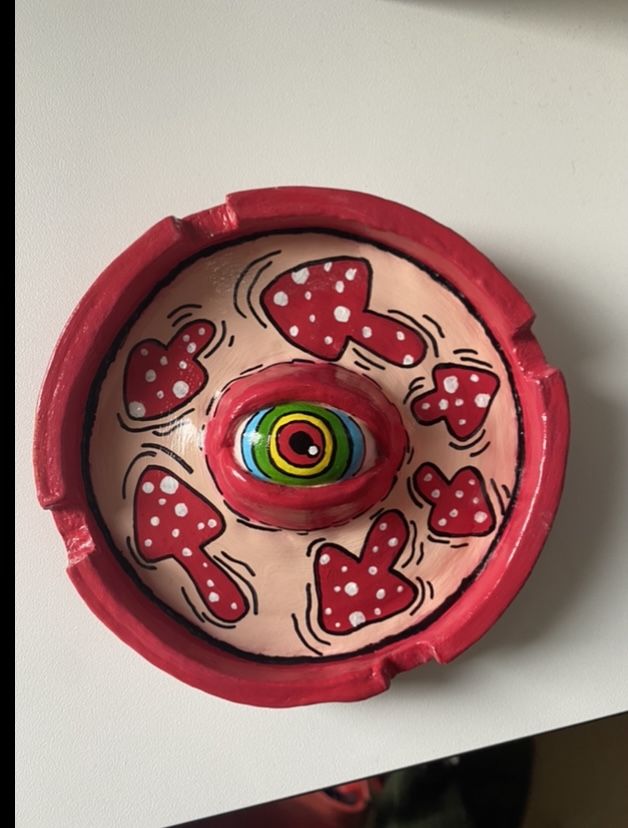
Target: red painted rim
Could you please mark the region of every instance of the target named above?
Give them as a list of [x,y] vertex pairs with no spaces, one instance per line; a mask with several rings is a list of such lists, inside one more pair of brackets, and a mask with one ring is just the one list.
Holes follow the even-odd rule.
[[[429,218],[406,207],[367,194],[322,188],[287,187],[240,192],[227,197],[224,204],[182,219],[165,218],[136,241],[105,270],[82,298],[67,324],[56,347],[39,399],[34,446],[36,485],[41,506],[50,508],[68,550],[68,575],[89,607],[112,631],[152,663],[189,684],[217,696],[252,705],[278,707],[367,698],[388,688],[393,675],[430,660],[449,662],[481,637],[504,611],[525,582],[544,543],[557,508],[563,484],[569,434],[568,401],[562,374],[547,364],[530,328],[535,315],[523,298],[491,262],[458,235]],[[120,327],[156,284],[184,260],[207,248],[256,233],[289,229],[326,229],[355,234],[417,260],[438,272],[471,303],[482,319],[491,321],[491,332],[508,363],[521,406],[525,451],[518,499],[496,547],[481,574],[445,613],[423,631],[366,654],[336,661],[304,663],[262,663],[237,656],[200,639],[157,606],[124,571],[109,548],[88,505],[83,478],[81,443],[86,403],[95,374]]]

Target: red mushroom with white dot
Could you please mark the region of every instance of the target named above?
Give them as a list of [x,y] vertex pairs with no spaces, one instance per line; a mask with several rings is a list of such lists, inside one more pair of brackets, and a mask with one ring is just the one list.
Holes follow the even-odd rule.
[[186,572],[193,582],[202,601],[212,615],[225,622],[239,621],[248,611],[248,601],[232,578],[205,553],[204,548],[224,532],[224,519],[213,505],[171,472],[159,467],[148,467],[142,474],[136,487],[134,503],[134,525],[137,550],[141,557],[148,562],[157,562],[170,558],[175,560]]
[[389,618],[409,608],[418,594],[415,584],[393,569],[403,552],[409,537],[408,525],[403,515],[397,510],[390,510],[380,515],[372,524],[358,558],[343,548],[334,544],[323,544],[318,550],[315,561],[315,581],[319,604],[319,625],[330,634],[344,634],[352,632],[368,624]]
[[407,325],[369,309],[372,274],[370,264],[364,259],[342,257],[303,264],[279,275],[263,290],[260,298],[263,309],[273,324],[285,338],[297,347],[321,359],[338,360],[342,355],[351,339],[375,355],[397,366],[410,368],[420,363],[425,356],[426,346],[422,336]]
[[465,440],[473,436],[484,424],[490,407],[499,387],[499,379],[493,372],[454,364],[440,364],[433,369],[434,389],[414,399],[410,408],[419,423],[429,425],[443,420],[449,432],[458,439]]
[[125,406],[130,417],[136,420],[145,420],[164,416],[178,409],[198,394],[207,381],[207,371],[198,361],[202,352],[213,339],[216,331],[214,324],[206,320],[198,320],[185,325],[166,345],[155,339],[147,339],[140,342],[132,349],[125,368],[124,385],[124,396]]
[[413,477],[414,487],[420,496],[432,506],[428,520],[428,528],[435,534],[451,537],[483,536],[491,533],[495,527],[495,514],[486,490],[486,487],[480,471],[472,467],[463,467],[450,480],[434,464],[426,463],[418,468]]

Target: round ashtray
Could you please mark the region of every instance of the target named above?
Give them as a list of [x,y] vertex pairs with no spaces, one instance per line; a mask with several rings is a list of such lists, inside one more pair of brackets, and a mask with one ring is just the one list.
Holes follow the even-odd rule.
[[149,230],[106,269],[81,300],[58,342],[42,391],[37,417],[35,463],[40,503],[51,510],[68,549],[68,575],[92,611],[123,640],[160,668],[202,690],[249,705],[284,706],[364,698],[385,690],[394,675],[431,659],[447,663],[478,639],[497,619],[524,583],[544,542],[559,501],[568,444],[568,406],[563,378],[545,360],[530,330],[534,313],[507,279],[469,243],[419,212],[373,196],[331,189],[291,187],[236,193],[222,204],[181,220],[168,217]]

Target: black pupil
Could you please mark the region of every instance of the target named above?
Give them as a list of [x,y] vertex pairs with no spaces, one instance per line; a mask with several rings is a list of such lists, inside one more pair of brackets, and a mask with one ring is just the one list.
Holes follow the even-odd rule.
[[305,432],[299,431],[290,436],[289,441],[289,445],[294,452],[300,455],[309,455],[310,446],[316,448],[312,441],[310,436]]

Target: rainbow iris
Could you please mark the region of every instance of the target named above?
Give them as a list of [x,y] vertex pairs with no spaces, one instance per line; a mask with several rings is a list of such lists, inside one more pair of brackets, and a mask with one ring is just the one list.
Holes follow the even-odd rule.
[[354,476],[363,465],[365,456],[365,439],[361,428],[349,415],[336,409],[302,402],[291,402],[261,409],[245,421],[238,431],[237,440],[241,463],[250,474],[261,480],[291,486],[312,486],[332,483]]

